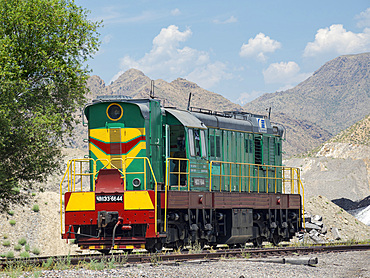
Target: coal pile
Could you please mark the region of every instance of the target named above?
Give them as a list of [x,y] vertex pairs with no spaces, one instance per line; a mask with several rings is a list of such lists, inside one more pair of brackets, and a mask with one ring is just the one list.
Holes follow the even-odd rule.
[[336,199],[332,200],[333,203],[346,210],[347,211],[354,210],[370,206],[370,195],[362,200],[358,201],[353,201],[349,199],[345,198]]

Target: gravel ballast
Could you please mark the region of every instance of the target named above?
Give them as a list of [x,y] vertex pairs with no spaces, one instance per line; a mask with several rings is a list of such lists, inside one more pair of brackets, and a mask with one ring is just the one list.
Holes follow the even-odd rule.
[[[370,277],[370,251],[353,251],[351,252],[333,253],[302,256],[295,256],[295,258],[301,258],[318,257],[318,264],[314,266],[272,263],[264,262],[253,262],[253,259],[227,259],[216,261],[197,261],[183,262],[177,265],[170,263],[160,263],[153,266],[150,264],[125,264],[113,269],[107,269],[98,271],[85,269],[84,268],[73,270],[45,270],[40,273],[38,277],[138,277],[240,277],[300,277],[304,278],[311,277]],[[30,273],[25,273],[22,277],[37,277]]]

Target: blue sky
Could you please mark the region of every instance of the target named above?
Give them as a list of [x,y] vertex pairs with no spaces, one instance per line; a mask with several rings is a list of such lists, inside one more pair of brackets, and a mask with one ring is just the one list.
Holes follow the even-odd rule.
[[305,79],[326,62],[341,55],[370,52],[370,1],[338,1],[252,1],[248,0],[210,1],[145,0],[125,1],[77,0],[76,4],[90,10],[89,19],[96,20],[103,20],[103,27],[99,30],[102,42],[99,52],[88,63],[92,73],[101,77],[107,85],[128,69],[136,68],[152,79],[163,79],[170,82],[180,77],[196,83],[206,89],[222,95],[232,101],[240,103],[248,102],[265,93],[271,93],[292,88]]

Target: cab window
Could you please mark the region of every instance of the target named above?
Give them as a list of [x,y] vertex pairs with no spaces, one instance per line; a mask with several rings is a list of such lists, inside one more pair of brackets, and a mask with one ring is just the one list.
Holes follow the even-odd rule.
[[196,157],[195,156],[206,158],[207,156],[207,150],[206,152],[207,147],[206,142],[205,132],[204,130],[194,129],[189,129],[188,132],[188,138],[189,144],[190,156]]

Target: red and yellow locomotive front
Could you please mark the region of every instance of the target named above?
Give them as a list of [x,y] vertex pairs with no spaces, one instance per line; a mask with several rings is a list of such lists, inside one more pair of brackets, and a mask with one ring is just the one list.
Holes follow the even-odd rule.
[[[149,244],[159,237],[156,226],[157,216],[157,197],[155,175],[151,168],[148,156],[146,145],[151,141],[146,137],[149,121],[149,112],[152,105],[159,105],[155,102],[131,103],[127,100],[121,102],[115,98],[115,102],[104,100],[96,101],[85,108],[85,114],[88,121],[89,140],[89,158],[70,161],[68,175],[68,190],[64,195],[64,234],[62,229],[62,237],[66,239],[75,239],[77,244],[84,249],[94,249],[101,250],[120,249],[151,248]],[[85,173],[76,174],[76,167],[85,168],[84,164],[88,164],[90,169],[85,169]],[[83,183],[82,179],[89,180],[87,184]],[[80,183],[75,181],[76,177],[80,179]]]

